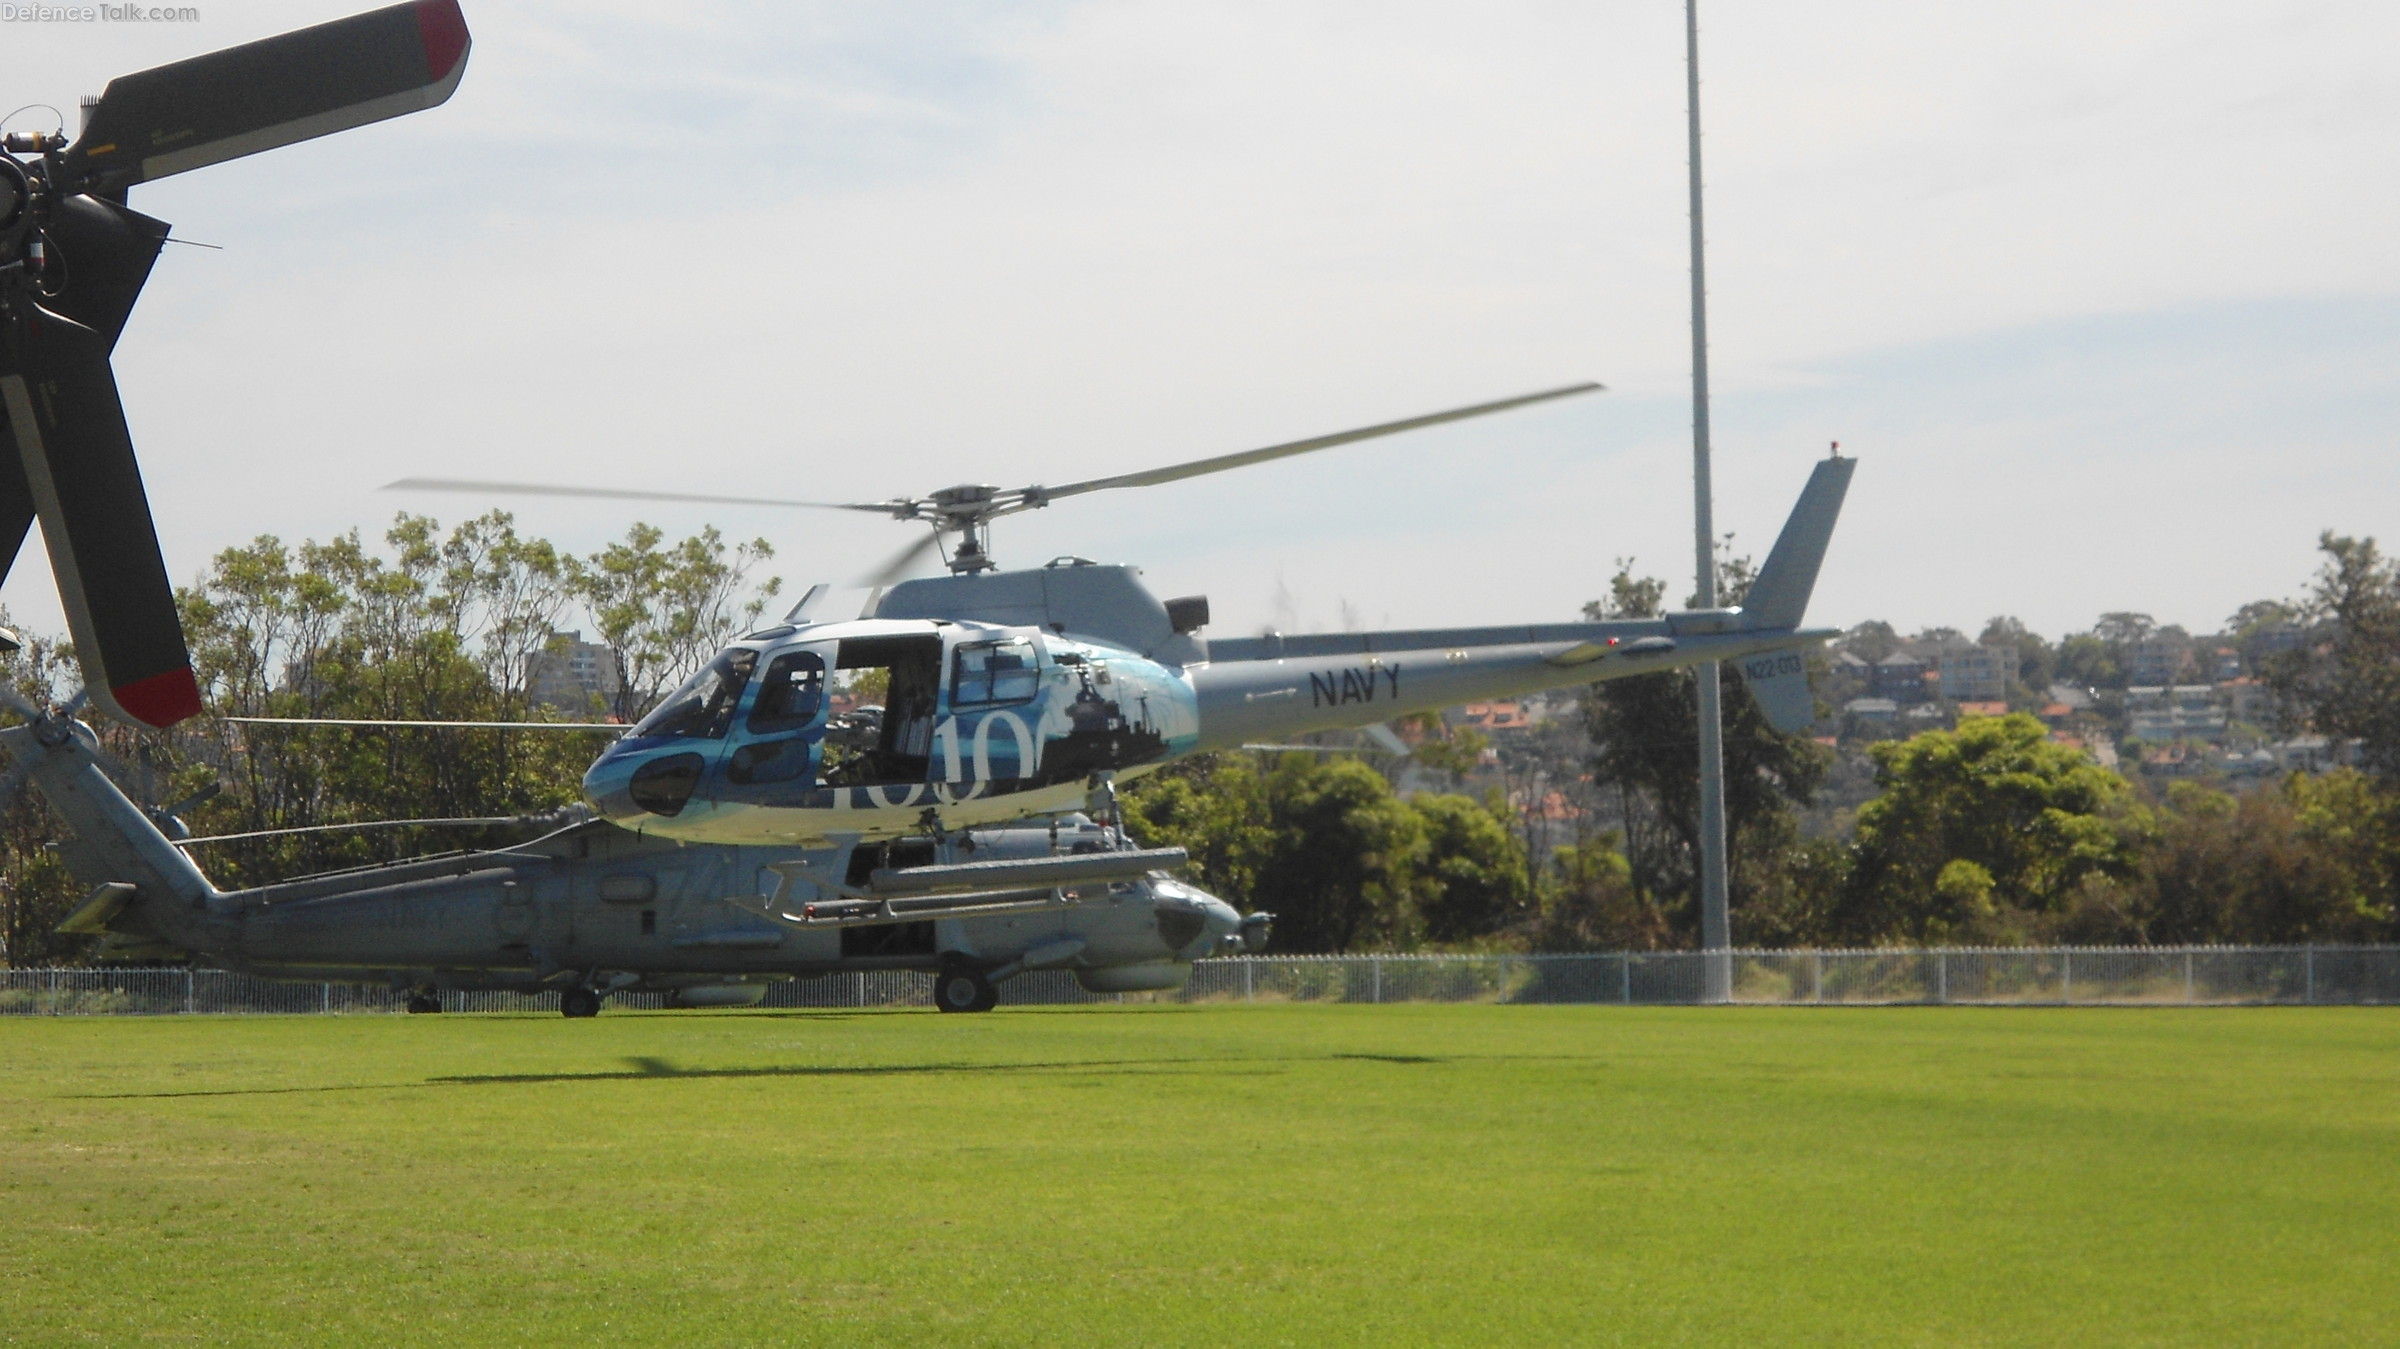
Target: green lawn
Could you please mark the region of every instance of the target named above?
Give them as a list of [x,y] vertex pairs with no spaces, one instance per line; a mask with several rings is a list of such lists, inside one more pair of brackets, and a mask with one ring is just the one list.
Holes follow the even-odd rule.
[[12,1343],[971,1344],[2227,1344],[2400,1342],[2400,1009],[1643,1009],[1462,1006],[1013,1009],[974,1018],[915,1012],[681,1013],[506,1017],[0,1018],[0,1341]]

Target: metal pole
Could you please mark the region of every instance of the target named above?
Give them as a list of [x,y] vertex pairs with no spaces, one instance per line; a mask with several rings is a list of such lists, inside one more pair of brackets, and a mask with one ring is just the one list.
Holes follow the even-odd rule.
[[[1697,42],[1697,0],[1687,0],[1687,111],[1689,153],[1693,431],[1697,608],[1716,608],[1707,370],[1702,173]],[[1730,1000],[1730,935],[1727,890],[1726,835],[1719,663],[1712,661],[1697,666],[1700,812],[1699,836],[1704,1003]]]
[[1946,952],[1937,952],[1937,1003],[1947,1004]]
[[1245,1001],[1254,1001],[1254,960],[1249,957],[1243,957],[1243,964]]
[[2190,1004],[2196,1002],[2193,953],[2187,949],[2184,953],[2184,981],[2186,985],[2186,1003]]
[[2305,990],[2304,997],[2307,1004],[2314,1005],[2314,948],[2312,944],[2305,952]]
[[1621,1004],[1630,1005],[1630,984],[1631,954],[1620,956],[1621,984]]
[[1812,951],[1812,1003],[1822,1004],[1823,956],[1822,951]]
[[2072,1003],[2072,948],[2061,948],[2062,964],[2062,1005]]
[[1372,1002],[1379,1005],[1381,1001],[1382,977],[1382,961],[1380,957],[1371,957],[1372,981]]

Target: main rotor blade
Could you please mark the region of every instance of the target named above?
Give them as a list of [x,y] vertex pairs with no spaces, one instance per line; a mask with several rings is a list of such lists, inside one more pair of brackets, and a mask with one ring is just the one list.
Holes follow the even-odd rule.
[[115,193],[131,185],[436,106],[448,99],[462,76],[471,41],[456,0],[415,0],[116,78],[109,83],[67,156],[69,179],[79,190]]
[[26,479],[11,427],[11,419],[0,408],[0,582],[5,580],[21,550],[25,537],[37,513],[37,507]]
[[108,357],[108,340],[90,328],[36,307],[24,325],[19,370],[0,371],[0,388],[28,485],[38,508],[63,608],[95,702],[122,721],[163,729],[199,712],[202,704]]
[[502,494],[535,495],[622,500],[726,504],[838,510],[893,514],[896,503],[837,503],[725,495],[691,494],[554,484],[533,484],[438,478],[407,478],[386,484],[380,491],[437,491],[487,495]]
[[903,579],[939,542],[939,532],[930,530],[926,534],[891,556],[879,567],[858,579],[854,584],[879,591]]
[[227,716],[223,720],[234,724],[308,727],[393,728],[448,728],[565,731],[607,731],[621,733],[631,728],[623,723],[512,721],[483,721]]
[[1603,389],[1599,383],[1585,382],[1512,398],[1469,406],[1268,447],[1217,456],[1146,471],[1031,490],[1027,497],[1045,500],[1099,490],[1156,485],[1446,423],[1458,421]]

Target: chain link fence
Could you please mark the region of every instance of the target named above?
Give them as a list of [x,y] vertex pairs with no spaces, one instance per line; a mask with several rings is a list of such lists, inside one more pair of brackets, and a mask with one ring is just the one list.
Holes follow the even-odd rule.
[[[1754,1005],[2363,1005],[2400,1003],[2400,947],[1966,948],[1911,950],[1740,951],[1730,954],[1733,1002]],[[1086,993],[1066,971],[1029,972],[1002,986],[1002,1005],[1066,1005],[1125,1001],[1588,1004],[1675,1005],[1701,1002],[1705,956],[1692,952],[1542,956],[1468,955],[1219,958],[1200,962],[1183,990],[1127,995]],[[387,1014],[404,1011],[404,993],[379,986],[292,982],[197,968],[0,969],[0,1015],[174,1014],[178,1013]],[[784,1008],[929,1006],[932,976],[908,971],[867,971],[788,980],[768,985],[761,1007]],[[555,1012],[555,994],[450,991],[440,997],[445,1012]],[[655,994],[612,994],[619,1006],[660,1008],[666,999]]]

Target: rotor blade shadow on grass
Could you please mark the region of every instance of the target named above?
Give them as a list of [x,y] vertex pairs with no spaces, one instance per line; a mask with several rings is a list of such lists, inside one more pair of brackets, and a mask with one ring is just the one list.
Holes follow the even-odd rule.
[[[949,1074],[1070,1073],[1096,1070],[1147,1075],[1234,1070],[1277,1072],[1297,1064],[1354,1062],[1417,1065],[1489,1060],[1492,1056],[1475,1056],[1471,1059],[1372,1053],[1338,1053],[1300,1057],[1178,1058],[977,1064],[948,1062],[911,1065],[799,1065],[686,1069],[652,1056],[629,1056],[626,1069],[580,1072],[448,1075],[407,1082],[244,1088],[218,1090],[80,1094],[59,1099],[106,1100],[252,1096],[444,1087],[683,1080],[838,1077],[876,1077]],[[1575,1055],[1495,1056],[1510,1059],[1561,1059]]]

